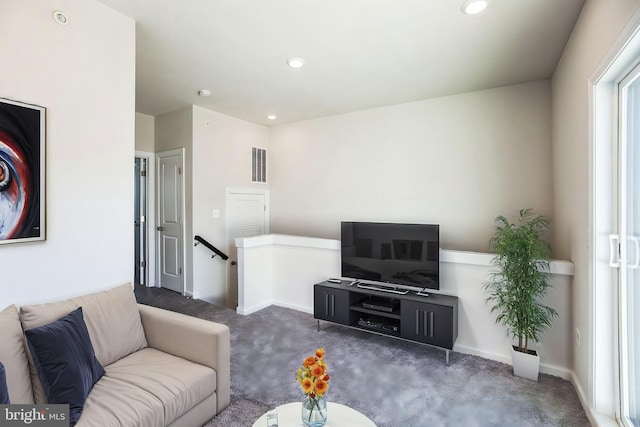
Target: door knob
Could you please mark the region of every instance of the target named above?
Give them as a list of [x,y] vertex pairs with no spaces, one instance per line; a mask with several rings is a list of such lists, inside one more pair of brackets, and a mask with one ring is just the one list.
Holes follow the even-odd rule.
[[157,226],[157,231],[162,231],[165,229],[163,227],[159,226],[158,228]]

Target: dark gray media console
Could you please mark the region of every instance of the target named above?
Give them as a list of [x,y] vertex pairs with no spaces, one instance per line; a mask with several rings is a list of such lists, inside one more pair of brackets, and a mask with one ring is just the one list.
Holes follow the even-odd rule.
[[350,280],[339,283],[331,283],[327,281],[314,285],[314,318],[318,320],[318,329],[322,320],[358,329],[446,349],[446,365],[449,365],[449,352],[453,347],[458,334],[458,298],[454,296],[430,293],[426,297],[414,291],[401,291],[400,293],[371,289],[376,287],[362,288],[351,284]]

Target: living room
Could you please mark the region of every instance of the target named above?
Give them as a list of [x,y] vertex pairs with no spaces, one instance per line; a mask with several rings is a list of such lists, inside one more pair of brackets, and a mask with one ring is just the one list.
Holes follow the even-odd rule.
[[[2,246],[3,291],[0,297],[0,307],[53,301],[103,289],[131,281],[133,194],[132,160],[136,150],[159,151],[186,145],[190,186],[188,234],[200,234],[221,247],[226,244],[225,217],[212,221],[211,210],[225,211],[226,188],[265,188],[264,184],[248,183],[251,146],[269,150],[269,198],[270,232],[337,239],[341,219],[440,223],[444,249],[487,252],[495,216],[531,206],[553,218],[553,258],[574,262],[575,270],[571,288],[572,312],[562,313],[582,335],[581,344],[572,342],[568,367],[585,410],[594,418],[614,416],[612,402],[593,386],[616,368],[594,364],[594,314],[590,304],[593,287],[590,252],[590,114],[588,81],[637,18],[637,0],[619,0],[608,3],[587,0],[555,70],[546,79],[272,126],[260,125],[194,105],[156,117],[136,113],[136,21],[96,1],[64,0],[54,6],[33,0],[6,2],[0,24],[0,51],[8,60],[0,71],[4,97],[43,106],[47,108],[46,151],[46,241]],[[187,292],[201,298],[216,298],[215,290],[204,284],[226,281],[226,268],[190,247],[187,257]],[[153,145],[136,139],[136,126],[142,124],[153,128]],[[54,9],[64,10],[71,19],[68,26],[60,26],[50,17]],[[614,389],[605,379],[604,394]]]

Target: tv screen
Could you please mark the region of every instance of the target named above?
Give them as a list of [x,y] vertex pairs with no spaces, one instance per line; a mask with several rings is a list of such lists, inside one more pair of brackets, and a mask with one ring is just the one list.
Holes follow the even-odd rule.
[[341,222],[341,254],[342,276],[346,278],[394,284],[417,288],[439,289],[439,225],[427,224],[375,223],[371,222]]

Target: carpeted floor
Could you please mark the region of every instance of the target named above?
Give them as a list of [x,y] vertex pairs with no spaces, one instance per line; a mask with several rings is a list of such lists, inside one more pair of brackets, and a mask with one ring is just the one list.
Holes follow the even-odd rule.
[[239,315],[232,310],[215,306],[202,301],[188,299],[170,291],[137,287],[136,294],[140,302],[227,324],[231,331],[231,405],[206,426],[213,427],[251,426],[255,420],[267,410],[284,403],[301,400],[302,394],[294,376],[303,359],[318,347],[325,347],[325,357],[331,377],[328,399],[351,407],[365,414],[380,427],[457,426],[590,426],[589,422],[572,385],[567,380],[541,373],[538,383],[512,376],[512,366],[474,356],[452,352],[449,366],[445,366],[445,351],[321,322],[320,333],[312,315],[280,307],[272,306],[248,316]]

